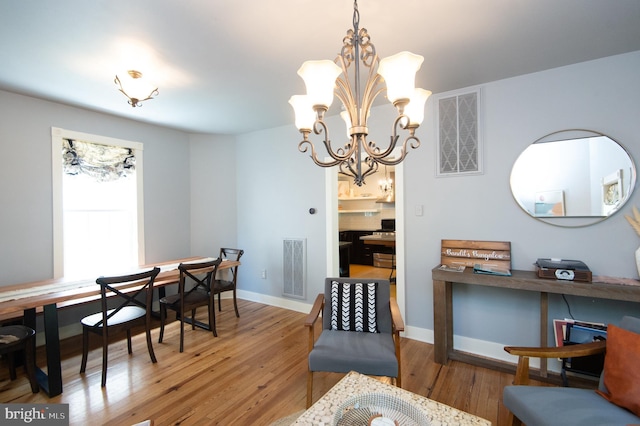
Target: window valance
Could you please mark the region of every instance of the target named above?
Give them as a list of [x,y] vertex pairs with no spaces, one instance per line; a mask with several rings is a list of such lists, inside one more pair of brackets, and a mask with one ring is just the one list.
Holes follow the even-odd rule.
[[135,170],[135,157],[132,149],[106,145],[68,139],[65,139],[63,144],[62,155],[64,173],[71,175],[79,175],[81,174],[89,176],[100,182],[106,182],[113,181],[127,176]]

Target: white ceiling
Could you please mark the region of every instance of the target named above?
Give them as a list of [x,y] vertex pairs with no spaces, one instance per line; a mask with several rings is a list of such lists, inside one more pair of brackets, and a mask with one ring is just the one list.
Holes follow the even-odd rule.
[[[307,59],[333,59],[339,53],[346,30],[352,27],[352,0],[93,0],[0,0],[0,89],[193,132],[235,134],[293,123],[293,113],[286,100],[293,94],[304,94],[304,84],[295,71]],[[360,0],[360,27],[366,28],[381,58],[405,49],[426,57],[415,83],[436,93],[640,49],[640,0]],[[143,108],[131,108],[113,83],[115,74],[134,68],[157,83],[160,94],[156,99],[145,102]]]

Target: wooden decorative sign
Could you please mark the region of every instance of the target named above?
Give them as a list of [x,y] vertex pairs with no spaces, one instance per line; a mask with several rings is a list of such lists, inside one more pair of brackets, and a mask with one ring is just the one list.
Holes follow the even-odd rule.
[[464,266],[471,267],[478,265],[485,267],[511,270],[511,242],[489,241],[451,240],[442,240],[441,247],[441,264],[452,267]]

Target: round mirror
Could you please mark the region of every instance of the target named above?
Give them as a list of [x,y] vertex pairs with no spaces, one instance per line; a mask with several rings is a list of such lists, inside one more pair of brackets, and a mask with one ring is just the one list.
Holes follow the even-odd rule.
[[510,181],[513,196],[522,209],[531,216],[552,225],[573,227],[590,225],[605,219],[620,209],[630,197],[634,189],[636,178],[635,164],[626,149],[613,139],[601,133],[587,130],[565,130],[542,137],[526,148],[516,161],[512,169]]

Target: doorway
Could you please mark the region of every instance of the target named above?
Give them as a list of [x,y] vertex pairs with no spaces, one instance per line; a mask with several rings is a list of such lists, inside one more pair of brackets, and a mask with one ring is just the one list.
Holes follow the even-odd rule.
[[[339,228],[338,175],[337,167],[326,168],[325,179],[327,236],[326,234],[327,276],[339,276],[340,265],[339,258]],[[404,168],[402,163],[395,166],[395,177],[394,181],[395,193],[395,282],[396,297],[401,313],[405,315],[405,272],[404,261],[405,257],[404,248],[404,217],[405,213],[404,202]],[[383,276],[388,279],[390,271],[388,268],[379,268],[383,271],[369,270],[356,272],[365,279],[367,274],[384,272]],[[370,185],[377,185],[377,181],[368,183]]]

